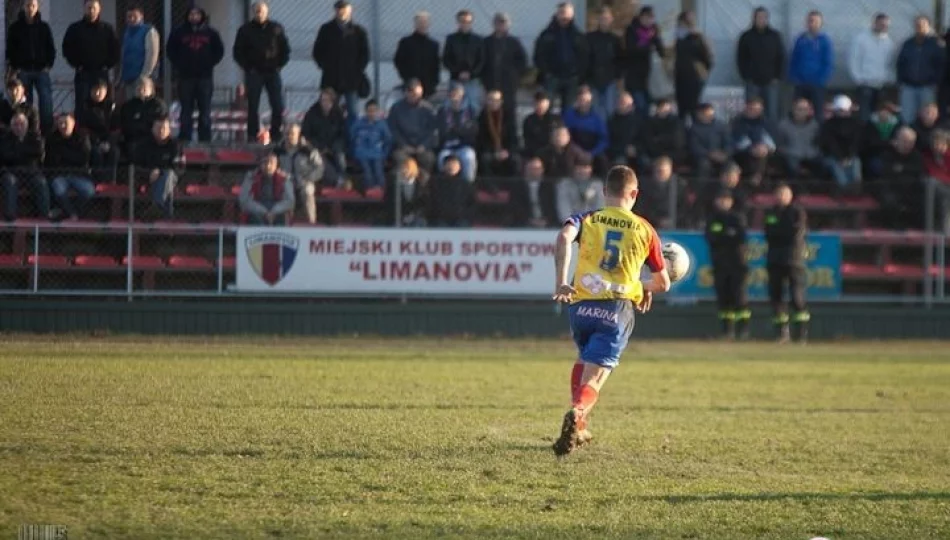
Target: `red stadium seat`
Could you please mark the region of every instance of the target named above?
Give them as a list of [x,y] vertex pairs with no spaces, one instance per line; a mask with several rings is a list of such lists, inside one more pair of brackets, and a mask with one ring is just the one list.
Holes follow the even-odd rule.
[[867,196],[860,196],[858,197],[846,197],[841,200],[841,205],[849,209],[854,210],[872,211],[879,208],[877,201],[871,197]]
[[346,201],[350,201],[361,200],[362,198],[361,194],[357,191],[338,188],[323,188],[320,198],[325,200]]
[[96,184],[96,192],[101,196],[105,196],[118,197],[127,196],[129,192],[129,187],[125,185],[111,184]]
[[365,197],[371,200],[380,201],[384,198],[384,193],[383,189],[379,187],[374,187],[376,188],[371,188],[366,191]]
[[191,197],[211,199],[219,199],[228,198],[229,192],[223,187],[215,185],[199,185],[193,184],[187,186],[185,189],[185,194]]
[[27,259],[28,265],[36,265],[42,268],[67,268],[71,266],[66,256],[58,255],[29,255]]
[[807,210],[827,210],[836,209],[840,206],[836,200],[829,196],[825,195],[801,195],[796,199],[801,206]]
[[[133,256],[132,265],[133,270],[156,270],[164,268],[164,264],[160,258],[155,256]],[[129,259],[126,255],[122,260],[121,265],[124,266],[128,266]]]
[[169,258],[168,263],[168,267],[171,268],[185,270],[210,270],[214,268],[214,265],[209,261],[203,257],[187,256],[174,255]]
[[493,193],[485,191],[478,191],[476,194],[476,201],[480,204],[501,204],[507,202],[509,196],[508,192],[501,192]]
[[221,264],[223,269],[228,270],[234,270],[236,266],[236,258],[232,256],[222,258]]
[[750,206],[757,207],[769,207],[774,205],[776,200],[774,196],[769,194],[758,194],[751,197],[750,202]]
[[[893,278],[906,279],[922,279],[924,275],[924,270],[922,266],[901,264],[888,264],[884,266],[884,271],[886,275]],[[936,274],[933,270],[932,274]]]
[[17,267],[22,266],[23,259],[22,255],[6,254],[2,254],[0,257],[0,267],[4,268]]
[[206,165],[212,162],[211,154],[207,149],[199,148],[187,148],[182,152],[187,165]]
[[226,165],[253,165],[257,163],[257,155],[253,152],[248,150],[234,149],[219,149],[216,153],[216,157],[219,162]]
[[112,268],[117,266],[117,262],[114,258],[107,256],[85,255],[79,255],[74,258],[74,264],[76,267],[91,268]]
[[867,264],[843,263],[841,267],[842,277],[850,279],[878,279],[886,277],[885,271],[876,265]]
[[241,185],[239,184],[235,184],[237,185],[233,185],[230,189],[230,193],[235,196],[239,196],[241,192]]

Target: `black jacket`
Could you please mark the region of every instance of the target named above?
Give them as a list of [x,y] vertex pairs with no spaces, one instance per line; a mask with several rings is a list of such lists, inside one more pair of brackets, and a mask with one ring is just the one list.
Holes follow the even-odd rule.
[[[509,194],[508,214],[511,218],[510,225],[514,227],[530,227],[534,217],[531,196],[531,190],[528,179],[521,182],[516,182],[512,184]],[[557,212],[556,187],[556,182],[549,179],[543,179],[538,183],[537,192],[537,201],[542,219],[544,219],[546,227],[555,227],[560,225]]]
[[713,56],[712,51],[705,37],[696,31],[676,40],[675,47],[674,73],[676,81],[693,82],[706,82],[713,67]]
[[759,85],[765,85],[775,81],[780,81],[785,77],[786,67],[786,50],[781,34],[772,28],[767,27],[761,31],[753,27],[742,34],[737,45],[737,66],[741,77],[743,81]]
[[911,126],[917,134],[916,147],[922,152],[931,150],[934,131],[950,129],[950,126],[943,122],[937,121],[934,125],[928,126],[924,125],[918,117],[911,125]]
[[212,77],[214,67],[220,63],[224,55],[224,47],[222,39],[218,31],[209,25],[207,14],[204,10],[200,10],[203,18],[201,23],[196,26],[187,21],[173,30],[169,37],[166,47],[166,54],[173,67],[182,78],[208,78]]
[[[561,27],[556,19],[552,19],[549,25],[544,29],[536,40],[534,54],[534,64],[538,71],[538,81],[542,82],[548,75],[562,78],[575,77],[584,78],[587,74],[590,51],[585,34],[580,31],[573,22],[565,28]],[[570,48],[562,49],[562,39],[570,40]]]
[[268,20],[262,23],[252,20],[240,27],[234,42],[232,54],[235,61],[244,71],[254,71],[267,74],[277,73],[289,62],[290,54],[290,47],[284,27],[279,23]]
[[[511,154],[517,153],[518,149],[518,139],[516,119],[513,111],[506,109],[502,109],[501,142],[502,148],[506,150]],[[478,129],[476,143],[476,150],[479,154],[491,152],[495,151],[494,145],[489,126],[489,113],[488,109],[483,109],[478,118]]]
[[649,157],[654,158],[662,156],[667,156],[675,160],[682,155],[685,147],[685,134],[680,119],[675,115],[671,114],[665,117],[652,116],[646,119],[642,138],[644,149]]
[[765,223],[765,234],[768,247],[767,262],[771,265],[781,265],[804,266],[806,250],[807,216],[803,209],[794,202],[786,207],[773,207],[766,212]]
[[715,200],[718,195],[724,191],[728,191],[731,193],[733,200],[732,212],[744,215],[747,208],[748,195],[743,187],[728,188],[718,181],[707,182],[700,195],[700,203],[703,216],[707,218],[716,213]]
[[152,125],[156,119],[168,116],[168,109],[161,98],[155,97],[145,100],[136,97],[124,103],[120,111],[119,124],[122,135],[126,143],[132,144],[151,136]]
[[500,37],[492,36],[485,38],[484,45],[485,62],[482,74],[482,83],[487,90],[499,89],[505,97],[505,106],[512,109],[516,106],[514,102],[517,89],[521,79],[527,68],[527,56],[526,51],[518,39],[509,35]]
[[472,33],[456,32],[447,36],[443,52],[443,64],[450,74],[451,80],[459,80],[459,73],[468,72],[472,80],[480,77],[484,66],[484,49],[483,38]]
[[413,78],[419,79],[422,83],[424,97],[429,97],[434,93],[438,85],[440,76],[439,49],[439,43],[427,35],[414,33],[401,39],[398,44],[394,59],[394,64],[401,78],[404,83]]
[[551,139],[551,135],[555,128],[563,125],[560,115],[550,112],[540,118],[536,113],[532,113],[523,119],[522,134],[524,146],[524,153],[526,156],[533,157],[537,156],[541,150],[550,144]]
[[861,157],[874,158],[881,156],[892,148],[892,141],[896,138],[896,134],[902,127],[902,122],[898,119],[891,129],[890,133],[883,133],[878,128],[873,121],[875,116],[873,114],[871,119],[864,125],[861,140]]
[[56,57],[56,51],[51,30],[49,24],[42,20],[39,12],[32,23],[28,22],[24,12],[20,11],[18,18],[8,28],[6,38],[6,60],[9,68],[18,71],[38,71],[52,67]]
[[74,130],[70,137],[64,137],[58,130],[54,130],[46,142],[46,159],[45,164],[50,177],[66,174],[86,175],[89,173],[91,149],[91,143],[88,136],[78,130]]
[[315,149],[321,152],[339,152],[345,149],[347,139],[346,132],[346,122],[340,107],[335,106],[330,109],[329,113],[325,113],[318,100],[305,114],[301,127],[301,133],[308,143]]
[[429,182],[429,208],[428,217],[430,226],[436,226],[440,224],[457,225],[461,222],[470,220],[475,201],[475,194],[471,183],[460,175],[453,177],[447,177],[441,174]]
[[63,54],[72,68],[81,68],[86,71],[98,71],[114,68],[118,62],[120,48],[117,35],[112,25],[99,19],[93,22],[83,18],[68,27],[63,39],[62,48]]
[[718,269],[735,270],[743,271],[747,269],[746,249],[747,231],[746,220],[742,214],[734,210],[726,212],[716,209],[706,218],[705,237],[708,244],[714,271]]
[[574,168],[577,161],[583,157],[589,158],[589,155],[572,142],[561,150],[550,144],[540,151],[538,156],[542,161],[545,171],[545,177],[557,181],[566,178],[571,178],[574,173]]
[[643,123],[641,117],[635,112],[631,112],[627,114],[614,113],[607,121],[608,129],[609,144],[607,152],[608,156],[612,159],[625,158],[627,146],[632,145],[638,149],[641,144],[641,136]]
[[819,148],[824,156],[839,160],[855,158],[859,156],[861,145],[862,127],[858,119],[854,117],[841,117],[835,116],[825,121],[822,125],[819,132]]
[[322,72],[321,87],[332,88],[338,93],[358,92],[365,76],[364,72],[370,60],[369,42],[366,30],[361,26],[351,22],[342,25],[334,19],[321,26],[312,49],[312,57]]
[[11,129],[0,134],[0,165],[7,168],[31,171],[37,171],[43,162],[45,151],[43,138],[36,132],[28,131],[23,140],[18,139]]
[[[656,228],[664,226],[662,221],[673,218],[672,212],[675,206],[678,219],[686,216],[687,188],[684,180],[673,174],[669,180],[664,182],[657,179],[651,174],[643,177],[640,182],[640,192],[637,205],[638,213]],[[675,200],[670,199],[675,196],[671,191],[676,187]],[[675,227],[675,222],[670,225]]]
[[882,165],[882,178],[886,180],[886,184],[890,187],[902,190],[913,187],[923,178],[926,171],[922,155],[916,149],[908,154],[901,154],[894,146],[890,146],[876,154],[881,157]]
[[32,105],[24,101],[24,102],[14,105],[4,98],[0,100],[0,127],[9,127],[13,116],[17,113],[21,113],[27,116],[30,131],[39,131],[39,121],[37,108]]
[[587,33],[587,42],[590,52],[586,77],[588,83],[595,89],[602,89],[613,83],[619,78],[622,71],[623,53],[623,41],[616,33],[597,30]]
[[655,24],[652,29],[644,27],[636,17],[627,28],[624,36],[625,48],[625,56],[624,63],[626,87],[629,92],[647,90],[652,61],[652,54],[655,50],[662,56],[664,52],[659,27]]
[[76,120],[77,129],[83,131],[90,139],[94,145],[104,142],[111,142],[113,132],[118,126],[118,117],[115,112],[115,107],[113,102],[108,98],[100,103],[91,99],[87,100],[85,105],[78,114]]
[[411,197],[407,197],[396,180],[397,173],[387,174],[383,202],[386,218],[385,225],[392,225],[396,223],[395,203],[397,196],[401,198],[401,214],[404,219],[408,217],[427,217],[429,209],[429,186],[428,181],[421,181],[417,179],[413,193]]
[[156,169],[162,170],[175,168],[177,165],[176,161],[181,155],[182,149],[181,144],[176,138],[172,137],[164,141],[156,141],[154,137],[149,137],[143,141],[137,146],[133,161],[136,166],[148,171]]

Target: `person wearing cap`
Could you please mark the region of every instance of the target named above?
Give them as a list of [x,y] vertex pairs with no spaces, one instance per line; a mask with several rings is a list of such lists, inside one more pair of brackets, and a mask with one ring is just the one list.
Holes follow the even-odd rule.
[[152,204],[144,218],[149,219],[157,215],[168,219],[173,217],[173,195],[183,163],[181,142],[172,137],[170,120],[166,117],[155,119],[152,125],[151,136],[135,147],[132,161],[137,171],[141,171],[144,176],[141,181],[149,188],[149,198]]
[[862,132],[862,126],[852,113],[852,101],[846,95],[837,95],[833,102],[833,116],[822,125],[819,131],[819,145],[825,165],[837,185],[838,191],[846,193],[859,191],[862,175],[861,161],[859,156]]
[[903,124],[896,111],[896,107],[891,101],[881,100],[875,110],[863,125],[860,154],[864,168],[865,176],[874,178],[879,177],[882,171],[883,157],[893,146],[894,140]]
[[39,11],[39,0],[25,0],[16,20],[7,28],[5,57],[7,62],[8,78],[15,77],[24,83],[26,101],[32,104],[34,87],[37,93],[41,131],[45,135],[50,133],[53,127],[53,112],[52,87],[49,72],[53,66],[56,58],[56,50],[50,26],[42,17]]
[[894,64],[895,45],[888,32],[890,19],[885,13],[878,13],[874,16],[871,28],[859,34],[852,43],[848,61],[848,66],[851,78],[857,86],[858,106],[858,113],[862,122],[867,122],[876,107],[883,87],[894,80],[893,68]]
[[605,204],[604,185],[603,181],[593,177],[593,165],[589,157],[583,156],[575,161],[571,177],[561,179],[556,186],[556,204],[559,222],[563,223],[573,215],[602,208]]
[[636,160],[643,144],[641,139],[643,135],[643,121],[636,111],[632,95],[626,91],[621,91],[618,97],[617,104],[614,111],[607,121],[608,141],[607,155],[612,165],[623,165],[635,168]]
[[748,266],[746,253],[747,227],[745,217],[733,208],[733,194],[729,189],[723,189],[715,194],[713,213],[707,216],[705,228],[705,238],[709,248],[718,313],[724,339],[749,339],[749,322],[752,314],[748,304],[747,287]]
[[736,64],[741,78],[745,85],[745,100],[755,97],[763,99],[767,119],[772,122],[779,121],[780,98],[779,85],[786,73],[786,54],[783,36],[769,24],[770,13],[765,7],[758,7],[753,11],[751,27],[740,36],[736,51]]
[[604,6],[600,9],[597,21],[597,28],[587,34],[587,40],[590,51],[590,57],[586,79],[593,93],[595,110],[606,121],[616,110],[618,95],[618,84],[621,78],[621,66],[623,51],[623,43],[621,37],[613,30],[614,16],[612,9],[608,6]]
[[352,5],[347,0],[339,0],[334,4],[335,18],[320,27],[312,49],[312,57],[321,71],[321,88],[333,88],[339,97],[346,101],[347,121],[351,126],[359,116],[359,97],[367,97],[371,93],[365,72],[370,60],[370,52],[368,35],[365,28],[352,20]]
[[101,5],[99,0],[87,0],[84,4],[84,14],[82,19],[71,24],[67,29],[63,38],[62,47],[63,54],[70,66],[75,69],[74,86],[74,96],[75,102],[74,111],[78,118],[82,113],[93,85],[102,80],[107,81],[107,88],[111,88],[109,73],[118,63],[120,54],[118,37],[113,26],[101,20]]
[[659,27],[656,23],[653,7],[649,6],[643,6],[638,14],[626,29],[624,38],[625,46],[625,53],[623,63],[624,81],[626,90],[633,96],[637,110],[642,117],[646,118],[650,110],[651,98],[649,94],[649,81],[653,54],[657,54],[662,57],[665,53]]
[[509,34],[511,21],[508,15],[504,13],[497,13],[493,19],[494,32],[484,40],[484,49],[485,61],[482,73],[482,81],[486,91],[496,89],[501,91],[505,107],[512,111],[517,109],[517,91],[521,81],[527,69],[527,54],[520,40]]
[[941,39],[933,34],[930,19],[922,15],[915,19],[915,34],[904,42],[897,57],[897,81],[900,86],[900,101],[903,120],[908,123],[913,121],[914,117],[919,109],[926,104],[936,102],[936,86],[941,80],[945,63],[945,45]]
[[[807,286],[806,257],[807,214],[795,201],[792,189],[785,183],[778,185],[774,192],[776,202],[774,206],[766,211],[764,228],[767,245],[766,266],[768,277],[768,293],[773,312],[773,323],[776,330],[776,338],[781,343],[788,342],[791,336],[789,322],[795,326],[795,339],[803,344],[807,340],[810,317],[806,304],[805,295]],[[785,298],[787,288],[793,310],[790,316]]]
[[560,2],[549,24],[538,37],[535,43],[534,64],[538,71],[538,81],[548,91],[549,95],[558,97],[562,114],[574,101],[578,86],[587,75],[590,52],[586,35],[576,27],[574,7],[570,2]]
[[439,43],[429,36],[430,17],[428,12],[418,12],[414,17],[414,32],[408,36],[401,38],[397,47],[394,58],[394,64],[400,77],[404,83],[412,78],[419,79],[423,86],[423,97],[427,99],[436,91],[440,79]]
[[777,146],[772,127],[763,116],[763,99],[754,97],[747,100],[743,113],[733,120],[732,129],[733,146],[735,153],[735,159],[747,176],[748,183],[752,189],[760,189],[764,182],[770,160],[777,150]]
[[701,183],[712,179],[717,170],[730,160],[732,153],[732,139],[727,125],[717,119],[714,106],[709,103],[702,103],[697,108],[696,116],[687,133],[687,144],[691,160],[695,168],[697,178]]
[[462,169],[462,176],[470,182],[474,182],[477,171],[478,162],[475,147],[478,135],[478,119],[473,110],[464,104],[464,86],[455,83],[449,92],[448,99],[440,108],[437,114],[438,152],[438,162],[440,166],[450,154],[456,156],[460,162]]
[[421,169],[428,174],[432,171],[436,161],[434,153],[437,142],[437,116],[432,106],[422,98],[422,86],[420,81],[414,79],[407,82],[404,97],[393,105],[389,113],[387,120],[393,139],[393,159],[398,164],[410,157],[414,158]]
[[810,101],[804,98],[797,98],[793,103],[791,112],[778,124],[776,139],[777,153],[783,162],[790,181],[802,177],[803,169],[813,173],[817,176],[824,176],[825,170],[818,144],[818,138],[820,126],[815,118]]
[[179,139],[186,142],[191,141],[194,127],[193,112],[197,106],[198,114],[198,140],[202,142],[210,142],[212,136],[211,105],[214,88],[213,71],[224,57],[224,44],[218,31],[210,26],[208,16],[204,9],[193,5],[188,12],[186,21],[171,32],[166,45],[167,56],[177,75],[179,100],[181,104]]
[[789,77],[791,82],[795,87],[795,97],[805,97],[811,102],[819,123],[823,120],[823,115],[825,108],[825,92],[829,81],[834,71],[834,52],[831,38],[822,31],[823,23],[823,15],[818,11],[810,11],[806,18],[806,31],[799,35],[795,42],[790,56],[789,67]]
[[290,60],[290,47],[284,27],[280,24],[269,19],[269,7],[265,2],[259,1],[253,5],[254,17],[238,29],[233,48],[233,58],[244,72],[248,106],[247,137],[249,141],[257,140],[260,129],[260,100],[263,89],[267,91],[271,112],[270,139],[275,142],[280,139],[284,109],[283,86],[281,71]]
[[534,94],[534,109],[532,113],[525,117],[522,124],[523,154],[526,157],[538,156],[540,151],[549,144],[553,130],[563,123],[560,115],[551,111],[550,100],[546,92],[540,90]]
[[261,159],[258,167],[251,171],[247,172],[242,183],[239,199],[240,208],[247,216],[248,224],[258,226],[265,225],[280,226],[287,225],[287,217],[294,208],[295,204],[294,186],[290,175],[279,168],[279,156],[274,150],[268,150]]

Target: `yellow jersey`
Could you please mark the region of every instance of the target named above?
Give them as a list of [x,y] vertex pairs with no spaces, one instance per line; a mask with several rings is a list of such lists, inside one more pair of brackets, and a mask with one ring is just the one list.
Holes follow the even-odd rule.
[[574,303],[587,300],[606,300],[627,299],[638,302],[643,298],[643,290],[641,279],[641,269],[645,262],[653,273],[663,270],[665,266],[660,239],[654,228],[643,218],[625,209],[618,207],[607,207],[571,216],[564,224],[578,227],[578,259],[573,281],[573,285],[577,291],[574,297]]

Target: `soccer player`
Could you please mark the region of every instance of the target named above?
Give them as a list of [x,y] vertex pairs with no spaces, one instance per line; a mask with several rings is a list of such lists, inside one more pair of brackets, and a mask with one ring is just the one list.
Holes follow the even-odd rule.
[[[557,238],[555,301],[568,303],[571,329],[579,354],[571,375],[572,406],[564,417],[560,436],[553,446],[556,456],[564,456],[593,438],[587,428],[590,413],[608,376],[617,365],[634,327],[634,310],[644,313],[650,309],[654,293],[668,291],[671,284],[663,256],[659,236],[647,221],[632,212],[638,193],[638,180],[633,170],[625,166],[616,166],[608,172],[604,188],[606,207],[575,215],[566,220]],[[571,245],[578,242],[578,260],[573,282],[569,278]],[[650,280],[640,281],[641,269],[645,261],[652,273]]]

